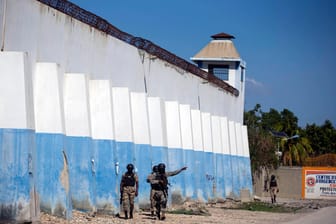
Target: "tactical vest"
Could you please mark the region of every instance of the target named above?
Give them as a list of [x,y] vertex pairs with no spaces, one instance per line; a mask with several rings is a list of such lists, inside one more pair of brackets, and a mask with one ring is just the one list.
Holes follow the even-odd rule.
[[270,187],[277,187],[277,182],[274,178],[274,180],[271,180],[270,183]]
[[168,189],[168,179],[166,175],[164,174],[162,174],[161,177],[160,177],[163,182],[163,186],[162,186],[165,190]]
[[123,182],[124,184],[124,186],[135,186],[135,178],[133,173],[131,174],[125,173]]
[[167,191],[168,187],[168,179],[166,175],[164,174],[156,174],[155,180],[156,178],[156,180],[160,180],[163,182],[160,184],[153,184],[151,185],[152,189],[157,190],[163,191]]

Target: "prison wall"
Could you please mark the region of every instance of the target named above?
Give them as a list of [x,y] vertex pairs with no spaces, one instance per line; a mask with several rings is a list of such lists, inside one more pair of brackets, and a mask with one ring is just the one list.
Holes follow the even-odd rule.
[[[38,218],[40,210],[68,218],[72,216],[72,209],[101,212],[115,214],[119,212],[119,188],[121,177],[128,163],[133,163],[140,182],[139,196],[136,200],[137,207],[148,207],[150,186],[145,179],[155,164],[166,163],[168,172],[187,166],[187,170],[176,176],[170,178],[170,203],[180,203],[187,199],[205,201],[229,197],[239,197],[241,188],[252,192],[247,135],[247,129],[242,124],[240,103],[236,96],[174,65],[79,21],[53,8],[35,0],[0,0],[0,7],[0,146],[0,187],[0,220],[30,221]],[[60,4],[66,1],[54,1]]]
[[32,79],[32,75],[27,63],[27,54],[23,52],[0,52],[0,137],[0,158],[1,162],[0,167],[0,218],[6,221],[14,217],[22,221],[34,220],[39,214],[39,205],[36,201],[36,185],[37,181],[36,172],[36,142],[34,118]]
[[[9,1],[2,0],[1,9],[4,18],[2,28],[1,42],[3,51],[14,51],[29,52],[29,59],[35,72],[35,66],[33,62],[52,62],[61,65],[62,69],[68,73],[84,73],[90,75],[91,79],[102,79],[113,80],[112,85],[118,87],[126,87],[135,92],[144,92],[153,97],[159,96],[164,100],[173,100],[190,105],[195,109],[199,109],[222,116],[226,116],[238,122],[242,123],[243,108],[241,106],[240,97],[234,97],[226,91],[219,91],[210,83],[190,73],[168,63],[146,52],[109,35],[60,12],[35,0],[22,1],[18,0]],[[231,107],[225,106],[229,103]]]

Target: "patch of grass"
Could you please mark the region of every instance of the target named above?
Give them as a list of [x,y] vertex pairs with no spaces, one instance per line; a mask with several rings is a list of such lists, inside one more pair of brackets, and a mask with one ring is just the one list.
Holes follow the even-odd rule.
[[235,209],[240,209],[252,211],[262,211],[266,212],[285,213],[289,213],[293,212],[294,213],[300,209],[302,208],[300,207],[287,207],[283,205],[279,204],[272,204],[264,202],[246,202],[248,203],[243,203]]
[[205,209],[193,210],[189,209],[191,210],[185,209],[179,209],[175,210],[169,211],[167,213],[173,214],[177,214],[192,215],[207,216],[211,216],[211,214]]

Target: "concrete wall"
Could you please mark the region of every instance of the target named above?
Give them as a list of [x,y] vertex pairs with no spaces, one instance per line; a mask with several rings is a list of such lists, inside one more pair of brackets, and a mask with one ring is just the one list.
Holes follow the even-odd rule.
[[[52,62],[61,65],[62,69],[68,73],[81,73],[90,75],[91,79],[102,79],[113,80],[112,86],[129,88],[133,92],[147,92],[148,96],[159,96],[164,100],[171,100],[190,105],[193,109],[197,109],[221,116],[226,116],[235,121],[242,123],[243,104],[241,100],[242,94],[238,97],[234,97],[228,92],[215,88],[209,83],[190,73],[159,59],[120,40],[105,34],[54,9],[46,6],[35,0],[22,1],[18,0],[2,0],[0,6],[3,13],[3,33],[0,37],[0,42],[4,51],[16,51],[29,52],[29,62]],[[198,106],[198,95],[202,105]],[[33,71],[35,71],[34,63],[32,63]],[[146,88],[144,84],[144,77],[146,81]],[[210,104],[208,99],[212,99]],[[229,102],[230,107],[226,106]]]
[[[269,171],[268,173],[264,170],[262,174],[254,177],[255,182],[253,187],[256,195],[264,197],[270,197],[270,193],[263,190],[264,186],[265,180],[269,180],[271,175],[273,174],[276,176],[278,185],[280,190],[279,197],[285,198],[298,199],[322,199],[335,200],[336,198],[334,192],[335,187],[334,186],[336,169],[333,167],[281,167],[278,169],[273,171]],[[306,181],[310,178],[311,181]],[[317,179],[322,178],[322,181]]]
[[[265,191],[264,192],[264,188],[265,180],[270,180],[271,175],[274,174],[276,177],[278,185],[280,190],[278,196],[281,198],[285,198],[300,199],[302,194],[302,167],[280,167],[279,169],[270,171],[267,173],[265,170],[259,177],[254,175],[254,180],[255,182],[253,187],[255,195],[263,197],[270,197],[270,193]],[[268,183],[269,186],[269,181]]]
[[15,217],[20,220],[33,220],[39,215],[39,206],[36,202],[36,186],[37,182],[36,169],[36,151],[34,126],[34,117],[32,80],[32,76],[27,64],[27,54],[20,52],[0,52],[0,137],[0,190],[0,219],[6,220]]
[[241,125],[242,113],[240,98],[203,81],[199,78],[147,53],[63,14],[34,0],[0,0],[0,17],[2,50],[0,54],[0,151],[1,166],[0,219],[31,220],[38,216],[39,209],[58,215],[70,218],[72,209],[117,213],[119,209],[119,189],[120,179],[128,163],[133,163],[139,176],[140,186],[137,206],[144,207],[149,205],[149,185],[145,180],[153,165],[162,162],[167,163],[167,170],[174,170],[186,165],[188,170],[170,179],[171,203],[178,203],[186,199],[206,201],[229,196],[239,197],[240,190],[246,188],[252,191],[246,126]]

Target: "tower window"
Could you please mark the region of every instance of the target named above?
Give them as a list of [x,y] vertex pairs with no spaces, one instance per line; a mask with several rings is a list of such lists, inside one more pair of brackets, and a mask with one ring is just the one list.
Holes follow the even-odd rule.
[[199,68],[202,68],[203,64],[203,62],[201,61],[197,61],[197,64]]
[[210,73],[223,80],[224,80],[228,81],[229,79],[229,66],[223,66],[213,65],[209,65],[209,73]]

